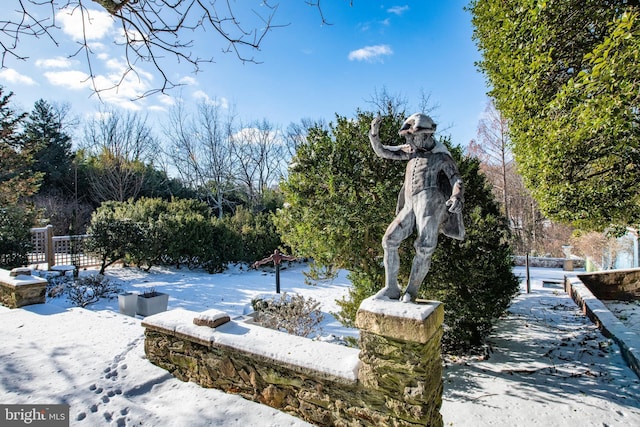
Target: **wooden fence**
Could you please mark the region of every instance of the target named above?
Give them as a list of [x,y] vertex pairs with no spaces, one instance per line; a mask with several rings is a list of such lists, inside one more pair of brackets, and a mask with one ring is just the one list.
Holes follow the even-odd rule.
[[46,264],[48,270],[57,265],[73,265],[78,268],[94,266],[99,266],[101,263],[99,259],[84,252],[84,243],[89,235],[59,236],[54,236],[53,230],[53,226],[49,225],[45,227],[31,229],[33,247],[32,251],[28,256],[29,264]]

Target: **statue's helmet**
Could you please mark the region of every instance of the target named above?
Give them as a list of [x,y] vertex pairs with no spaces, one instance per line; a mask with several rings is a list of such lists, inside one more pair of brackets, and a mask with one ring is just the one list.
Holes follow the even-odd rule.
[[399,135],[402,136],[409,134],[415,135],[425,133],[431,134],[435,133],[437,124],[428,116],[424,114],[420,113],[415,113],[408,117],[404,122],[400,130],[399,131]]

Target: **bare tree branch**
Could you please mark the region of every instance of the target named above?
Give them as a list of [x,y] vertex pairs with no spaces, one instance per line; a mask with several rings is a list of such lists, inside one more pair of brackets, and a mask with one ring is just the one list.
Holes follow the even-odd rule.
[[[202,64],[213,62],[213,57],[200,57],[194,51],[195,38],[197,34],[210,34],[209,39],[222,41],[221,53],[234,53],[240,61],[257,63],[254,53],[258,51],[264,39],[271,30],[288,25],[274,23],[279,4],[265,0],[254,3],[261,8],[255,8],[244,1],[236,3],[228,0],[7,0],[15,4],[0,19],[0,43],[1,65],[5,68],[8,56],[18,60],[28,60],[27,56],[22,55],[20,47],[22,41],[27,38],[46,39],[58,46],[61,28],[56,22],[57,13],[80,13],[83,21],[83,33],[77,50],[68,56],[73,57],[82,54],[88,70],[92,89],[97,93],[118,88],[127,76],[132,75],[140,79],[144,66],[149,65],[161,78],[161,83],[138,96],[144,97],[154,93],[166,91],[180,85],[167,74],[167,59],[188,64],[194,73],[200,72]],[[115,20],[122,32],[122,39],[113,42],[123,47],[126,64],[119,80],[108,87],[100,86],[96,78],[93,64],[95,53],[91,50],[87,30],[92,21],[90,5],[100,5]],[[305,4],[317,9],[322,21],[326,24],[319,1],[304,0]]]

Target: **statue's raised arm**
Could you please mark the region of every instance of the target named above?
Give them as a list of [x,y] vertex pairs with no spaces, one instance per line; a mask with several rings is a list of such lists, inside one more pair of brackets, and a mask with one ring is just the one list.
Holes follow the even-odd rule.
[[369,135],[369,140],[374,151],[379,157],[387,159],[398,160],[409,160],[413,154],[409,144],[404,144],[395,146],[383,145],[379,138],[379,130],[382,120],[382,116],[378,116],[372,120]]

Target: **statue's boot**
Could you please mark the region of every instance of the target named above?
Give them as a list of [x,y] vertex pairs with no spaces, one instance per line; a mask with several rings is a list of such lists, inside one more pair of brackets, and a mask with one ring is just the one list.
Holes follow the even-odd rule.
[[430,268],[431,260],[431,255],[427,256],[419,250],[418,250],[413,260],[412,267],[409,279],[408,285],[402,298],[403,303],[416,301],[419,289],[427,274]]
[[399,299],[401,293],[400,289],[396,284],[395,288],[393,287],[388,287],[386,286],[376,293],[374,296],[375,299],[387,298],[392,299]]
[[383,261],[385,270],[385,287],[383,288],[375,294],[374,298],[378,299],[386,297],[386,298],[399,300],[401,292],[397,282],[397,278],[399,269],[399,264],[400,262],[397,248],[392,248],[386,247],[383,243],[384,253]]

